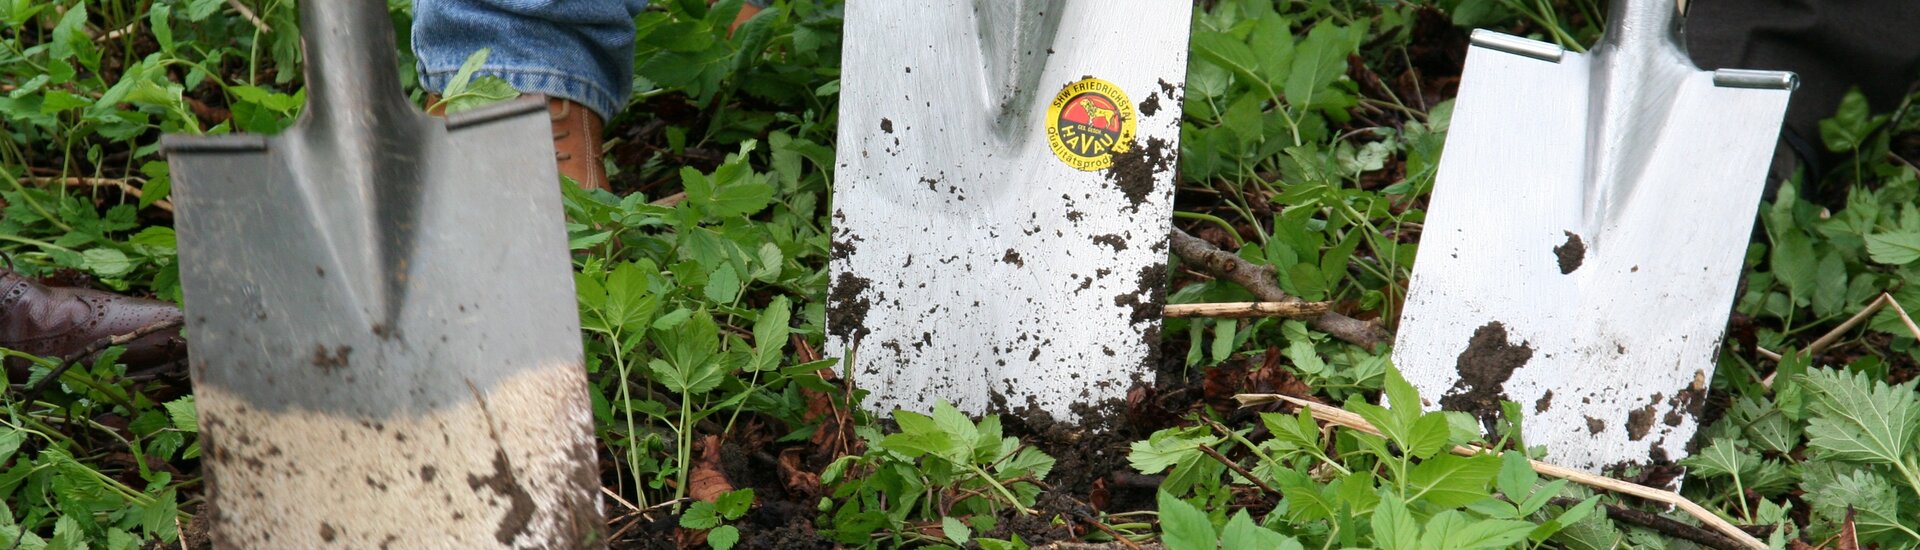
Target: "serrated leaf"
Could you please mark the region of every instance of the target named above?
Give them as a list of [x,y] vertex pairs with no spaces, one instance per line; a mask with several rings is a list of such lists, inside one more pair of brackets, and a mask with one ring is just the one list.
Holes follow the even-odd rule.
[[1158,508],[1163,544],[1170,550],[1212,550],[1218,547],[1213,525],[1207,515],[1192,505],[1164,491],[1158,491]]
[[1848,473],[1842,473],[1828,480],[1810,479],[1805,497],[1813,506],[1813,511],[1818,518],[1832,526],[1837,526],[1845,520],[1849,509],[1854,510],[1855,528],[1863,543],[1883,539],[1890,541],[1906,540],[1905,547],[1920,542],[1900,532],[1903,517],[1910,519],[1911,512],[1903,516],[1900,509],[1900,500],[1892,484],[1886,478],[1865,470],[1858,470]]
[[1449,508],[1461,506],[1488,497],[1488,485],[1501,469],[1501,459],[1488,455],[1479,455],[1468,457],[1449,454],[1441,454],[1422,462],[1409,472],[1406,482],[1410,500],[1417,498],[1441,507]]
[[1913,381],[1894,386],[1868,379],[1865,374],[1829,369],[1813,369],[1799,378],[1814,398],[1808,406],[1812,415],[1807,424],[1808,445],[1834,458],[1845,461],[1890,464],[1901,462],[1904,454],[1914,450],[1916,432],[1920,432],[1920,396],[1916,396]]
[[1517,451],[1507,451],[1501,454],[1502,464],[1496,479],[1496,487],[1511,500],[1518,502],[1533,493],[1539,477],[1524,454]]
[[1132,442],[1128,458],[1129,464],[1141,473],[1150,475],[1162,472],[1183,460],[1199,454],[1198,446],[1213,441],[1210,430],[1202,427],[1164,429],[1151,434],[1146,440]]
[[740,538],[740,533],[736,527],[731,525],[722,525],[707,532],[707,543],[715,550],[729,550],[737,544]]
[[942,529],[943,535],[956,544],[965,545],[971,538],[972,532],[970,528],[958,519],[950,516],[942,516]]
[[715,271],[710,274],[703,291],[704,296],[710,301],[720,304],[731,304],[738,295],[741,288],[741,282],[738,274],[731,263],[723,263]]
[[1760,462],[1759,454],[1745,448],[1744,442],[1721,438],[1713,440],[1712,444],[1695,455],[1682,460],[1681,464],[1688,467],[1688,473],[1698,475],[1705,478],[1739,476],[1743,476],[1752,471]]
[[720,525],[722,521],[714,504],[703,501],[696,501],[690,504],[679,520],[680,527],[691,529],[712,529]]
[[1874,262],[1891,265],[1904,265],[1920,260],[1920,232],[1912,231],[1895,232],[1875,234],[1865,236],[1866,248],[1870,257]]
[[1295,50],[1291,63],[1291,68],[1284,89],[1287,101],[1300,108],[1318,107],[1327,102],[1331,94],[1330,84],[1347,72],[1346,58],[1359,45],[1350,38],[1352,34],[1348,28],[1322,21],[1315,25]]
[[190,433],[197,433],[198,429],[195,399],[191,396],[185,396],[165,404],[168,415],[176,429]]
[[1411,550],[1415,548],[1420,538],[1420,527],[1418,523],[1406,509],[1404,503],[1392,498],[1383,499],[1374,510],[1371,520],[1375,545],[1382,550]]
[[736,520],[743,516],[749,509],[756,495],[751,487],[727,492],[718,497],[715,502],[716,512],[727,520]]
[[1486,548],[1504,548],[1524,540],[1536,525],[1525,521],[1489,519],[1471,520],[1461,512],[1450,510],[1434,515],[1427,523],[1421,542],[1423,548],[1458,550],[1468,550]]

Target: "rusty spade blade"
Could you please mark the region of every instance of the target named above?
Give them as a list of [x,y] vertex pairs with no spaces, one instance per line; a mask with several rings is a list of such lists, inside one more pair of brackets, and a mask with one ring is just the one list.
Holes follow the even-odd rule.
[[386,3],[378,0],[300,2],[308,103],[296,125],[278,136],[164,137],[173,175],[190,347],[216,545],[226,547],[570,547],[599,541],[601,528],[590,411],[548,119],[542,99],[530,97],[440,119],[426,116],[403,99]]
[[856,382],[874,391],[871,407],[926,410],[943,398],[970,412],[1031,406],[1063,420],[1081,417],[1080,407],[1123,397],[1134,381],[1151,377],[1159,331],[1185,60],[1191,3],[1159,1],[1115,3],[1089,0],[949,1],[852,2],[847,5],[838,157],[827,346],[850,362]]
[[1684,458],[1713,369],[1775,140],[1796,76],[1785,72],[1696,69],[1678,44],[1680,18],[1671,0],[1614,1],[1604,42],[1588,54],[1566,52],[1553,45],[1485,31],[1475,31],[1431,201],[1394,355],[1397,365],[1435,406],[1475,413],[1490,427],[1504,399],[1523,406],[1526,444],[1548,446],[1551,461],[1590,470]]

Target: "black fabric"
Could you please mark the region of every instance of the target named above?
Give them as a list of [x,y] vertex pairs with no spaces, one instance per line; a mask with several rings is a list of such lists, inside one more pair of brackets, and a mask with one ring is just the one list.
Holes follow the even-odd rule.
[[1690,0],[1685,40],[1695,64],[1705,69],[1734,68],[1794,71],[1801,77],[1801,87],[1795,94],[1788,109],[1787,126],[1798,138],[1819,146],[1818,120],[1831,117],[1847,90],[1858,85],[1876,113],[1894,109],[1920,74],[1920,3],[1912,0]]

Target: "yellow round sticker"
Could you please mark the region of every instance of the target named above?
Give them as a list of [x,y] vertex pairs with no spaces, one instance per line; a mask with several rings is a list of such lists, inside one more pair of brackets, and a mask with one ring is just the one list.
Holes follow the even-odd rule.
[[1068,166],[1084,171],[1101,170],[1113,166],[1112,154],[1126,152],[1132,145],[1136,129],[1136,119],[1133,105],[1119,87],[1107,81],[1089,77],[1064,87],[1050,103],[1046,120],[1046,133],[1052,152]]

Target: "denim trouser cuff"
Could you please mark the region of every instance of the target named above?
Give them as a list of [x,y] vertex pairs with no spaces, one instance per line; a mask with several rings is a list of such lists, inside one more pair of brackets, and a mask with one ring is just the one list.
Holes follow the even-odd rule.
[[[490,64],[475,71],[473,77],[488,76],[500,78],[516,90],[525,93],[536,93],[569,100],[582,104],[605,120],[609,120],[624,108],[626,100],[625,94],[617,96],[593,80],[548,69],[519,67],[495,67]],[[454,69],[421,73],[420,78],[422,87],[431,93],[440,94],[458,70]]]

